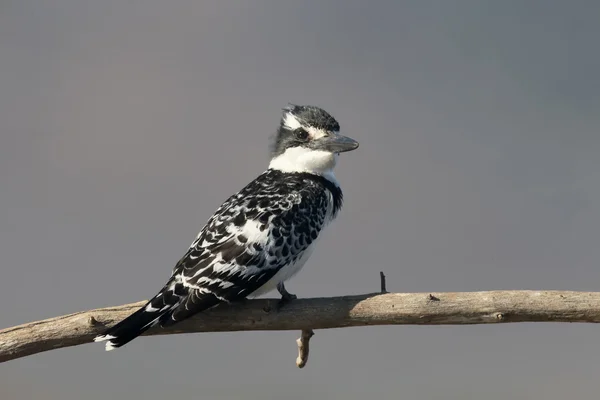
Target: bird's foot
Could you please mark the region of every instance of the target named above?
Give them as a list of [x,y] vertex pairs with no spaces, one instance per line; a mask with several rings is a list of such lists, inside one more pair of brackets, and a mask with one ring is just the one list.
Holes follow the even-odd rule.
[[285,305],[294,300],[298,297],[294,294],[289,293],[286,289],[283,283],[284,282],[282,282],[277,285],[277,289],[280,294],[281,294],[281,298],[278,303],[277,307],[277,311],[278,310]]

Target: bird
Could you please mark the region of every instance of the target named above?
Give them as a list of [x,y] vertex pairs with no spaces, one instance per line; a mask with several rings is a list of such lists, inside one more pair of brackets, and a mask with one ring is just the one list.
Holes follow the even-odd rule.
[[107,351],[121,347],[154,326],[168,327],[222,303],[236,303],[277,289],[281,296],[280,306],[298,297],[286,290],[284,283],[299,272],[315,249],[315,245],[325,227],[336,218],[343,204],[343,193],[333,171],[340,154],[357,149],[360,145],[356,140],[340,134],[340,124],[322,108],[309,105],[297,105],[289,103],[283,110],[278,128],[271,143],[269,167],[238,192],[227,199],[208,220],[186,252],[174,266],[170,277],[160,291],[138,310],[94,338],[94,342],[104,342]]

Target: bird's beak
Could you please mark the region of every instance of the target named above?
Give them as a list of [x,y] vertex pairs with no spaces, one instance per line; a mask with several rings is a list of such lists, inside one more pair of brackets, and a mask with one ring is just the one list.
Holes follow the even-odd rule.
[[350,151],[354,150],[359,147],[359,143],[353,139],[345,136],[334,134],[330,134],[319,139],[315,142],[316,148],[324,150],[333,153],[338,153]]

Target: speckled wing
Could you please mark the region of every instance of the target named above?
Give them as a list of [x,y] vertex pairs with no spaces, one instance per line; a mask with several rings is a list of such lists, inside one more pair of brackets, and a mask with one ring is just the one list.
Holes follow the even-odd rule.
[[168,317],[160,320],[161,325],[166,326],[220,303],[241,300],[267,284],[282,268],[288,268],[300,260],[305,252],[317,238],[331,211],[331,193],[324,187],[311,180],[280,185],[272,185],[268,175],[260,177],[224,203],[213,215],[185,255],[174,268],[172,282],[168,290],[174,294],[178,291],[183,294]]

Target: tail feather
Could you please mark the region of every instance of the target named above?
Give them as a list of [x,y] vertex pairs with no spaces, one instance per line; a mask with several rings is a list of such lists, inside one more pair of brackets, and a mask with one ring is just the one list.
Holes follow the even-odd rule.
[[105,348],[108,351],[121,347],[137,337],[154,326],[159,324],[161,319],[168,318],[175,308],[176,309],[182,301],[183,293],[178,293],[181,289],[177,287],[178,290],[173,290],[175,286],[181,286],[174,283],[168,285],[142,307],[126,318],[107,330],[102,334],[94,338],[95,342],[107,341]]
[[103,334],[98,336],[93,340],[96,342],[107,341],[106,346],[106,350],[109,351],[122,346],[134,339],[150,328],[157,324],[159,319],[164,313],[152,312],[146,311],[147,305],[138,310],[131,315],[108,330]]

